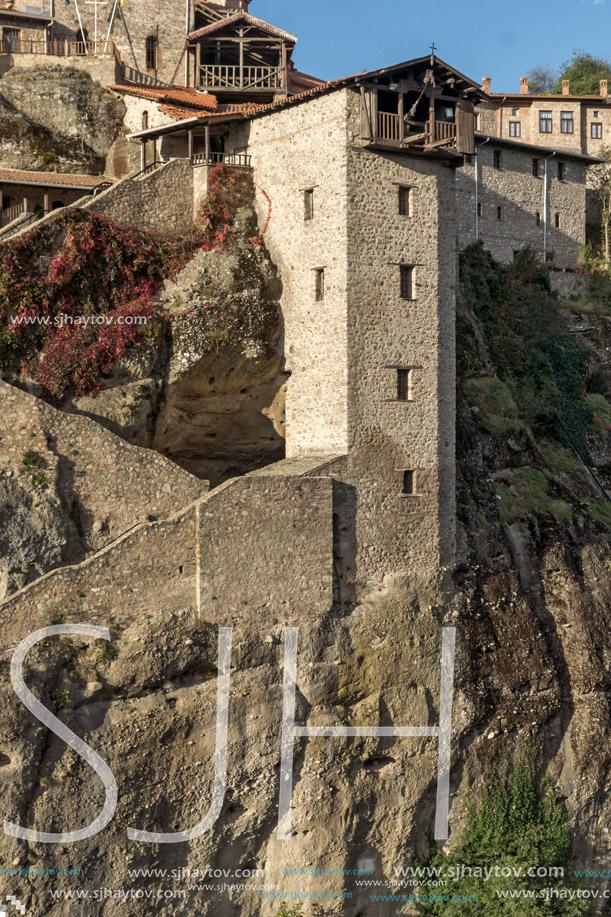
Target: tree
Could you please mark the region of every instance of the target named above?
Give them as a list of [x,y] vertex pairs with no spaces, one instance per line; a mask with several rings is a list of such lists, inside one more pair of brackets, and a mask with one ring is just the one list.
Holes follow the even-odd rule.
[[[427,917],[502,917],[585,917],[594,913],[594,907],[587,898],[576,896],[579,886],[568,878],[572,836],[568,812],[562,800],[551,791],[548,778],[539,782],[533,761],[528,765],[518,764],[501,780],[493,780],[486,785],[480,806],[470,808],[465,831],[460,843],[447,854],[434,847],[425,866],[440,868],[439,877],[447,877],[444,885],[433,879],[430,889],[424,880],[419,889],[418,913]],[[556,867],[555,877],[525,877],[529,867]],[[544,893],[540,898],[528,895],[512,897],[511,893],[534,891]],[[551,886],[563,895],[543,897]]]
[[549,94],[552,92],[558,77],[558,71],[549,65],[540,65],[534,68],[528,73],[529,85],[529,93],[536,95]]
[[556,94],[562,93],[562,80],[570,80],[571,95],[598,95],[600,90],[600,80],[606,79],[611,81],[611,61],[607,58],[594,56],[583,50],[575,50],[571,59],[562,64],[560,71],[552,90]]
[[611,219],[611,147],[604,147],[598,154],[600,158],[606,160],[602,163],[591,167],[589,171],[588,180],[590,187],[596,194],[602,210],[602,230],[605,261],[609,262],[611,258],[611,241],[610,237],[611,231],[610,227]]

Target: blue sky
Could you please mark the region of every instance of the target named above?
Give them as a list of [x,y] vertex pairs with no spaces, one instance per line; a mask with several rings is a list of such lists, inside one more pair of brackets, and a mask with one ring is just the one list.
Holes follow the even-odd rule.
[[519,91],[519,78],[538,64],[558,65],[571,56],[574,49],[585,49],[600,56],[611,56],[611,0],[516,0],[503,4],[495,0],[430,0],[426,2],[410,0],[252,0],[249,12],[299,35],[299,40],[294,58],[298,67],[306,72],[328,79],[383,66],[426,54],[432,42],[436,43],[438,56],[479,82],[484,75],[492,76],[492,91]]

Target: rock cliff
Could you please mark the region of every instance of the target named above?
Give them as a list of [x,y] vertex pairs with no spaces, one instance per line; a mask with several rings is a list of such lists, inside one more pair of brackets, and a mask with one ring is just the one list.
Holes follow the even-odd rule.
[[[49,65],[30,68],[13,67],[0,79],[0,168],[90,174],[104,174],[107,157],[120,134],[125,112],[124,102],[95,83],[86,72],[57,65]],[[32,92],[32,83],[37,85],[37,92]]]
[[[458,498],[462,553],[457,568],[425,579],[406,578],[335,604],[314,621],[308,610],[262,612],[233,629],[226,789],[215,827],[192,841],[165,845],[128,840],[126,828],[172,833],[197,825],[211,806],[217,717],[217,627],[211,624],[211,606],[166,606],[115,632],[112,643],[52,638],[29,652],[25,682],[76,733],[83,736],[110,765],[118,781],[119,801],[115,818],[101,834],[77,844],[50,847],[7,837],[0,841],[3,861],[16,867],[82,868],[85,876],[62,879],[61,888],[165,890],[178,896],[155,904],[159,915],[274,916],[279,906],[258,888],[309,895],[304,914],[373,917],[413,913],[410,903],[371,902],[371,889],[358,885],[350,870],[372,867],[379,880],[427,849],[435,810],[436,743],[429,738],[316,738],[296,740],[291,841],[278,840],[277,831],[285,625],[299,626],[296,722],[314,725],[435,725],[439,717],[441,626],[457,627],[450,805],[450,844],[460,835],[466,813],[490,772],[501,773],[519,753],[534,753],[571,809],[580,864],[605,861],[610,845],[605,815],[611,789],[611,755],[608,747],[611,643],[607,613],[611,596],[608,502],[563,431],[552,427],[557,379],[572,380],[565,363],[554,361],[555,348],[575,357],[571,371],[583,381],[584,399],[561,408],[582,449],[603,454],[607,431],[582,405],[596,403],[600,422],[605,403],[607,311],[599,308],[588,354],[573,348],[571,333],[584,314],[574,302],[565,310],[530,273],[524,282],[502,275],[504,303],[515,293],[555,318],[555,338],[534,336],[522,324],[523,363],[531,374],[516,381],[512,354],[504,358],[495,300],[467,285],[459,320]],[[199,256],[162,294],[174,321],[166,343],[162,403],[151,426],[159,446],[178,441],[183,452],[212,430],[216,379],[222,379],[226,407],[259,356],[262,388],[275,378],[277,318],[267,304],[272,292],[249,265],[263,256],[241,249],[216,257],[213,278],[208,255]],[[0,744],[6,818],[39,830],[75,830],[99,814],[104,795],[88,764],[26,713],[10,688],[7,654],[1,675]],[[1,891],[18,895],[34,914],[69,917],[75,904],[50,897],[58,878],[3,877]],[[81,900],[83,917],[115,913],[115,903]],[[130,917],[150,915],[152,905],[140,896],[125,905]],[[284,545],[271,555],[267,546],[258,564],[282,567]],[[219,870],[211,889],[208,879],[183,872],[200,868]],[[39,626],[64,620],[61,606],[40,617]],[[260,316],[258,331],[244,326],[252,312]],[[550,359],[544,367],[537,356],[543,343]],[[237,398],[237,418],[249,403]],[[139,869],[167,870],[152,877]],[[320,895],[350,894],[344,901]],[[205,416],[197,418],[194,395]],[[214,306],[224,303],[217,323]],[[130,425],[117,414],[112,423]]]

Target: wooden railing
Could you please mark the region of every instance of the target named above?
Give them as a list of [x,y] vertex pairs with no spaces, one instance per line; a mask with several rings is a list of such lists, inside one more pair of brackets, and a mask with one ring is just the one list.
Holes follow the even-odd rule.
[[378,138],[392,142],[399,142],[403,139],[402,135],[400,119],[398,114],[393,114],[385,112],[378,112]]
[[170,84],[164,82],[154,77],[140,71],[128,65],[123,65],[124,75],[124,79],[129,82],[134,84],[156,88],[169,88]]
[[439,142],[447,140],[454,140],[456,136],[456,125],[454,122],[434,121],[434,129],[433,136],[430,142]]
[[24,213],[24,202],[20,203],[4,210],[0,211],[0,227],[3,227],[7,225],[23,213]]
[[229,166],[236,167],[250,167],[251,161],[251,156],[243,152],[230,153],[212,152],[208,154],[199,152],[192,155],[191,159],[192,165],[216,165],[222,163]]
[[410,132],[419,133],[420,128],[420,142],[425,144],[451,142],[456,138],[456,126],[455,122],[435,121],[420,125],[410,122],[409,129],[401,123],[400,115],[386,112],[378,112],[377,134],[375,139],[392,144],[401,144],[410,140]]
[[200,68],[200,89],[271,90],[284,88],[284,68],[263,66],[248,66],[241,68],[237,66],[219,66],[205,65]]
[[95,42],[91,41],[74,41],[58,40],[48,41],[21,39],[1,39],[0,44],[0,53],[23,54],[36,54],[60,57],[112,57],[115,53],[115,48],[112,40]]

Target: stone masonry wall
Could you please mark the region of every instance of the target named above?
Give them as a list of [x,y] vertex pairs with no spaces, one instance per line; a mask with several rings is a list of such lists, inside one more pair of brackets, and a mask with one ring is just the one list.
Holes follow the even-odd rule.
[[114,55],[99,57],[86,57],[75,55],[61,57],[52,55],[28,54],[0,54],[0,75],[13,67],[27,69],[50,65],[60,67],[82,70],[88,73],[94,81],[105,87],[119,81],[122,71],[120,66]]
[[587,296],[589,287],[590,277],[588,274],[580,274],[551,271],[550,276],[551,288],[562,298],[568,298],[572,296]]
[[[505,138],[509,138],[510,123],[520,122],[520,135],[518,139],[523,142],[596,156],[608,145],[611,132],[611,111],[605,98],[589,98],[585,100],[578,97],[549,96],[543,99],[525,95],[518,98],[513,97],[504,101],[494,100],[479,107],[481,131]],[[540,132],[540,111],[552,111],[552,132]],[[573,116],[573,133],[561,131],[561,114],[570,112]],[[592,138],[591,124],[602,124],[602,137]]]
[[[346,451],[348,443],[347,415],[346,286],[346,92],[338,92],[241,124],[232,130],[226,146],[238,150],[248,148],[254,171],[260,227],[267,222],[269,211],[268,196],[271,202],[271,214],[266,239],[273,261],[278,265],[283,285],[281,305],[285,326],[286,368],[290,374],[287,387],[287,456],[310,451]],[[314,219],[304,221],[304,192],[313,188]],[[324,300],[315,301],[315,271],[324,267]]]
[[[305,611],[316,620],[333,604],[333,481],[323,478],[249,476],[226,483],[167,521],[141,525],[98,554],[76,566],[53,571],[0,604],[0,628],[3,648],[10,647],[52,618],[121,627],[143,615],[162,610],[168,612],[198,607],[197,576],[201,574],[201,620],[227,626],[257,616],[298,625]],[[202,569],[198,572],[198,552]]]
[[59,411],[37,398],[4,382],[0,382],[0,470],[21,465],[24,453],[29,450],[37,451],[42,461],[41,470],[46,474],[66,511],[76,521],[89,550],[98,550],[137,523],[153,518],[166,518],[178,508],[191,502],[207,490],[207,482],[201,481],[156,452],[130,445],[89,418]]
[[27,200],[26,212],[30,212],[38,208],[44,208],[46,194],[48,194],[51,208],[57,203],[61,202],[61,206],[67,206],[81,199],[87,192],[83,190],[77,190],[61,187],[40,187],[29,184],[20,185],[12,184],[4,184],[0,181],[0,189],[2,193],[3,206],[7,208]]
[[[187,27],[184,0],[128,0],[115,18],[112,33],[112,37],[125,65],[132,68],[148,77],[170,83],[185,84],[184,58],[186,39],[191,23]],[[65,33],[65,37],[75,37],[80,29],[74,4],[55,3],[55,15],[60,28],[56,30],[58,34]],[[146,69],[146,39],[150,36],[156,38],[158,43],[157,70]],[[94,38],[94,18],[93,7],[86,4],[80,4],[81,17],[89,40]],[[98,40],[104,40],[108,29],[107,16],[99,16],[98,29]]]
[[[528,245],[543,258],[544,178],[532,176],[532,161],[537,151],[512,149],[490,143],[479,147],[480,189],[479,199],[481,204],[480,237],[485,245],[499,261],[511,262],[515,251]],[[575,267],[579,262],[579,246],[585,243],[585,220],[586,202],[585,165],[578,161],[565,161],[564,181],[557,181],[558,156],[549,162],[548,195],[548,225],[547,250],[554,253],[556,264],[562,267]],[[456,170],[456,183],[458,226],[458,249],[462,249],[475,240],[475,165],[466,164]],[[501,151],[501,169],[493,168],[493,156],[495,148]],[[554,225],[558,214],[560,226]],[[543,176],[543,160],[539,168]]]
[[[454,546],[455,434],[455,317],[454,174],[444,162],[407,155],[367,150],[353,144],[349,150],[348,298],[349,302],[349,450],[345,480],[356,488],[357,520],[360,577],[380,579],[388,574],[429,570],[452,562]],[[411,369],[410,400],[397,400],[397,366]],[[413,266],[413,300],[401,299],[400,264]],[[357,92],[349,94],[350,128],[358,136],[361,100]],[[410,187],[409,216],[399,214],[399,186]],[[403,495],[403,470],[415,470],[415,495]]]
[[125,179],[101,194],[85,205],[84,209],[104,215],[123,225],[133,225],[142,230],[153,228],[161,232],[178,233],[186,232],[193,226],[193,170],[189,160],[172,160],[151,173],[134,179]]
[[[358,582],[381,582],[387,574],[429,570],[452,561],[454,549],[454,304],[456,275],[453,171],[440,161],[366,151],[352,142],[360,133],[360,96],[346,90],[253,120],[234,129],[227,143],[235,149],[247,148],[253,164],[261,225],[268,217],[265,191],[273,203],[266,241],[282,275],[286,366],[291,373],[287,395],[287,456],[322,450],[349,454],[332,472],[341,493],[343,519],[356,530],[357,554],[354,565]],[[416,265],[417,302],[407,303],[399,298],[399,263]],[[414,401],[396,402],[396,369],[396,365],[413,367]],[[407,219],[398,215],[398,183],[412,186],[413,215]],[[417,493],[403,496],[403,471],[416,470]],[[324,268],[324,298],[317,302],[314,293],[314,268]],[[304,191],[313,189],[314,219],[304,221]]]

